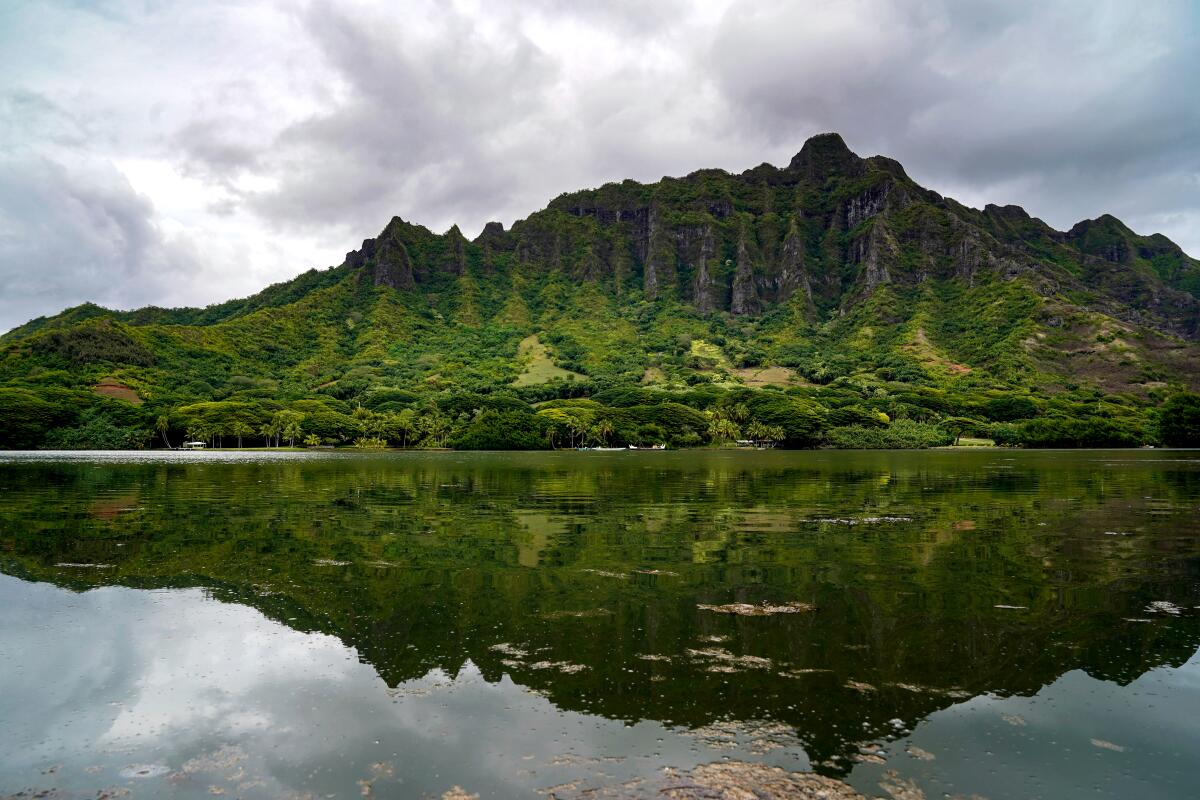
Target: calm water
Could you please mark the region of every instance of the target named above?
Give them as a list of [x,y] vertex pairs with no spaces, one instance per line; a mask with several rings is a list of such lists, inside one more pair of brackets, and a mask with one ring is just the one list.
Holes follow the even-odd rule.
[[837,778],[870,797],[1184,798],[1200,793],[1200,452],[1062,452],[946,451],[919,453],[726,452],[495,454],[0,454],[0,796],[53,788],[53,797],[97,797],[97,791],[180,797],[440,797],[458,787],[481,798],[671,796],[699,764],[751,762]]

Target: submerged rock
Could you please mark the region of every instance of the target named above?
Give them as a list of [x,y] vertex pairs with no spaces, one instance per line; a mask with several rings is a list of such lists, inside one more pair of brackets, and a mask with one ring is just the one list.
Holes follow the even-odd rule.
[[1097,748],[1109,750],[1116,752],[1125,752],[1125,747],[1106,740],[1091,738],[1090,743]]
[[719,666],[731,668],[723,671],[737,671],[737,668],[766,669],[771,667],[772,662],[768,659],[750,655],[736,655],[722,648],[713,647],[702,649],[687,649],[687,654],[696,661],[707,662],[712,666]]
[[729,750],[742,749],[756,755],[762,755],[775,750],[802,748],[802,744],[797,737],[794,727],[783,723],[764,720],[722,720],[681,733],[686,737],[695,739],[710,748],[718,750]]
[[158,764],[143,764],[141,765],[131,765],[124,768],[119,771],[119,775],[124,778],[151,778],[163,776],[171,771],[166,765]]
[[801,602],[791,602],[778,605],[763,603],[759,604],[739,603],[733,603],[721,605],[699,604],[698,608],[702,610],[745,616],[764,616],[778,614],[787,614],[807,612],[815,610],[815,605]]
[[725,762],[701,765],[678,775],[672,783],[660,791],[660,796],[677,800],[795,800],[866,800],[856,790],[841,781],[812,773],[790,772],[778,767],[744,762]]
[[925,800],[926,794],[910,779],[901,778],[894,770],[889,770],[879,785],[894,800]]
[[935,760],[936,756],[932,753],[915,745],[910,744],[906,749],[908,754],[917,759],[924,761],[930,761]]
[[874,685],[867,683],[853,680],[849,680],[843,685],[847,688],[862,692],[871,692],[876,691],[876,687]]
[[613,612],[607,609],[601,608],[596,609],[574,610],[562,610],[546,612],[540,615],[542,619],[585,618],[611,616]]

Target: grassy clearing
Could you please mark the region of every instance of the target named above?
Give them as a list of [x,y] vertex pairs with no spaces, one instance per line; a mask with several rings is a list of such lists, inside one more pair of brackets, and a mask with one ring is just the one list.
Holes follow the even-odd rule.
[[703,368],[716,370],[718,369],[728,371],[730,367],[730,363],[720,347],[700,339],[694,339],[691,343],[690,356],[702,364]]
[[141,405],[143,400],[134,389],[120,382],[105,378],[92,387],[92,391],[98,395],[128,402],[134,405]]
[[666,376],[662,370],[656,367],[648,367],[644,372],[640,382],[643,384],[659,384],[668,382]]
[[776,366],[763,368],[759,367],[732,369],[732,374],[741,380],[744,385],[753,388],[759,388],[767,386],[779,386],[808,385],[792,368]]
[[554,364],[545,345],[541,343],[536,335],[531,335],[521,341],[518,348],[518,357],[525,365],[524,369],[514,382],[514,386],[527,386],[547,383],[556,379],[564,380],[583,379],[583,375],[561,368]]
[[925,367],[932,367],[944,370],[954,375],[969,374],[973,370],[968,366],[951,361],[939,353],[928,337],[924,329],[918,326],[910,343],[902,345],[902,349],[906,350],[916,357]]

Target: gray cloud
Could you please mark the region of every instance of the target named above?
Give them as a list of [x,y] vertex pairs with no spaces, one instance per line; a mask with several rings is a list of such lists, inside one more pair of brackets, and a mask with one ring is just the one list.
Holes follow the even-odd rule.
[[178,285],[188,285],[200,256],[186,245],[168,240],[154,224],[152,203],[135,193],[119,172],[110,166],[91,164],[73,168],[43,157],[0,159],[0,269],[5,289],[0,295],[0,319],[16,322],[87,300],[123,305],[146,304],[175,296]]
[[[335,4],[321,2],[309,7],[303,21],[323,57],[344,85],[345,99],[284,129],[272,144],[272,162],[284,177],[276,190],[249,195],[250,205],[265,216],[304,224],[361,223],[377,226],[394,213],[443,221],[461,213],[472,217],[497,208],[507,185],[520,179],[505,167],[506,145],[494,137],[525,120],[535,120],[549,102],[557,65],[510,24],[502,23],[502,43],[484,37],[467,15],[449,7],[423,31],[381,13],[354,17]],[[535,124],[528,134],[539,139],[544,133]]]
[[[1190,45],[1199,21],[1195,8],[1179,3],[1136,7],[1127,4],[1009,3],[992,5],[924,4],[920,14],[899,13],[895,4],[861,1],[826,5],[827,14],[815,19],[811,7],[764,3],[732,8],[720,24],[713,46],[715,78],[731,108],[762,125],[769,141],[785,141],[797,132],[841,130],[854,148],[897,156],[918,180],[972,202],[1017,202],[1059,226],[1110,211],[1136,224],[1175,214],[1200,222],[1200,117],[1187,76],[1200,74],[1200,50]],[[1180,228],[1171,232],[1195,253],[1200,246],[1200,234]]]
[[893,155],[919,182],[971,204],[1016,203],[1058,227],[1111,211],[1142,232],[1160,230],[1200,254],[1200,115],[1190,78],[1200,73],[1200,11],[1182,0],[1136,7],[1120,2],[901,3],[888,0],[743,0],[585,5],[548,0],[522,5],[413,2],[398,10],[390,4],[219,0],[201,5],[165,0],[154,4],[105,3],[101,14],[66,3],[17,4],[0,27],[0,47],[16,68],[0,72],[0,144],[7,155],[0,177],[0,329],[87,297],[116,304],[217,301],[331,262],[395,213],[440,231],[457,222],[469,236],[491,218],[511,224],[561,192],[629,177],[645,181],[713,165],[737,171],[762,162],[785,163],[812,133],[837,129],[859,153]]

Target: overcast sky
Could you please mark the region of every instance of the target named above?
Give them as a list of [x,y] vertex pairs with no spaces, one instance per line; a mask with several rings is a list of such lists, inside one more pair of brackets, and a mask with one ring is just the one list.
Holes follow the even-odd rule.
[[455,222],[472,238],[489,219],[512,224],[560,193],[629,177],[646,181],[712,166],[739,171],[766,161],[784,165],[810,134],[836,129],[857,153],[897,157],[920,183],[972,205],[1016,203],[1060,229],[1109,211],[1143,233],[1164,232],[1195,256],[1200,248],[1200,4],[1187,2],[852,0],[671,2],[405,2],[5,0],[0,6],[0,330],[86,300],[112,307],[201,305],[243,295],[308,269],[333,265],[396,214],[441,232]]

